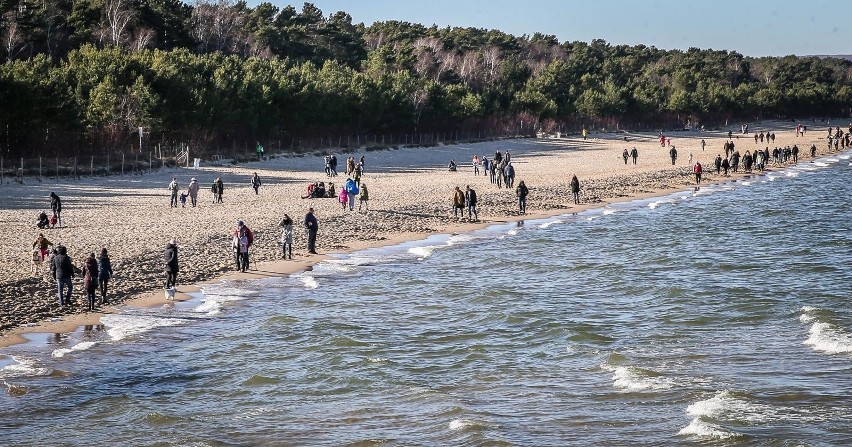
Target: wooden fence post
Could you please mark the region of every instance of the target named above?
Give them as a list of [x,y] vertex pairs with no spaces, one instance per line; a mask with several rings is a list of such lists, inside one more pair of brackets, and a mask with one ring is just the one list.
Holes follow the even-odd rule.
[[90,165],[90,176],[94,177],[94,156],[91,156]]
[[125,156],[124,152],[123,151],[122,153],[122,157],[121,170],[121,174],[124,175]]
[[42,179],[42,158],[40,155],[39,160],[39,174],[38,178],[40,182]]

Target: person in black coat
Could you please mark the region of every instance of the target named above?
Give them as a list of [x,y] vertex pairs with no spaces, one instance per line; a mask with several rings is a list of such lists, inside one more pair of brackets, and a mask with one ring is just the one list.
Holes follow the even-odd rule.
[[109,280],[113,274],[111,266],[111,262],[106,248],[102,248],[99,257],[97,258],[98,274],[98,280],[103,304],[109,303],[106,297]]
[[317,254],[315,248],[317,232],[318,232],[318,223],[316,218],[313,213],[314,213],[314,209],[310,207],[304,219],[304,225],[308,232],[308,253],[313,254]]
[[164,257],[165,264],[164,271],[166,275],[165,288],[170,289],[176,287],[176,280],[179,269],[178,258],[178,249],[176,240],[173,239],[167,246],[165,250]]
[[93,311],[95,307],[95,295],[98,285],[98,264],[94,253],[90,253],[89,257],[87,258],[82,267],[83,281],[84,292],[86,294],[88,310]]
[[[57,248],[57,253],[53,258],[50,265],[52,277],[57,281],[59,300],[61,305],[71,304],[72,288],[72,279],[74,276],[74,267],[70,257],[68,256],[66,247],[60,245]],[[62,293],[67,285],[67,295]]]
[[53,214],[57,219],[58,225],[62,228],[61,212],[62,208],[61,200],[58,195],[51,191],[50,196],[50,203]]

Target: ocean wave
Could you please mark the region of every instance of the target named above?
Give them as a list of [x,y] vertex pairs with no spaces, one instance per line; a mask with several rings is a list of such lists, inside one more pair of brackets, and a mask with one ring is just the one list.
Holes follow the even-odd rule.
[[43,367],[37,359],[19,356],[9,356],[15,363],[7,365],[0,370],[0,378],[5,379],[9,378],[45,376],[50,374],[52,370],[49,368]]
[[219,314],[224,304],[229,302],[245,300],[251,296],[253,292],[249,290],[243,290],[228,286],[221,286],[204,290],[202,301],[199,305],[195,307],[192,311],[198,313],[203,313],[210,316]]
[[813,350],[831,354],[852,353],[852,335],[829,323],[817,320],[813,322],[809,331],[809,338],[803,343],[810,346]]
[[56,349],[52,352],[51,356],[55,358],[61,358],[68,354],[73,352],[77,352],[87,350],[97,345],[98,342],[88,341],[86,342],[81,342],[69,348],[60,348]]
[[469,419],[458,418],[453,420],[449,423],[449,430],[456,431],[472,429],[492,428],[492,425],[484,422],[471,420]]
[[648,204],[648,208],[652,209],[652,210],[657,208],[661,205],[666,204],[671,204],[675,203],[675,201],[671,199],[660,199],[662,200],[657,200],[652,202]]
[[318,289],[319,285],[315,277],[311,275],[304,274],[300,274],[299,277],[303,284],[306,289]]
[[654,371],[631,366],[616,366],[605,364],[600,367],[605,370],[613,373],[613,384],[616,388],[631,392],[672,389],[673,384],[671,380]]
[[421,246],[419,247],[413,247],[408,249],[407,252],[416,256],[420,260],[430,257],[433,253],[435,249],[440,248],[440,246]]
[[107,333],[113,341],[119,341],[129,337],[140,335],[160,327],[165,327],[178,325],[184,323],[184,320],[180,319],[161,317],[156,317],[126,314],[116,314],[114,315],[106,315],[101,318],[101,322],[108,328]]
[[732,432],[725,429],[718,425],[709,423],[698,418],[694,418],[689,424],[678,432],[679,435],[688,435],[697,437],[724,440],[743,435]]
[[563,223],[563,220],[558,219],[554,219],[554,220],[547,221],[539,225],[539,228],[544,229],[546,229],[555,224],[558,224]]

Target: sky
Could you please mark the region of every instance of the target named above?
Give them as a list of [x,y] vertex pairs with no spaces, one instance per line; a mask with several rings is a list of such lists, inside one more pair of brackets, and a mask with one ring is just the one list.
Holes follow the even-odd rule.
[[[326,16],[339,10],[351,14],[354,23],[362,22],[369,25],[376,21],[397,20],[430,25],[497,29],[518,36],[537,32],[554,35],[562,42],[603,39],[612,44],[643,44],[663,49],[687,49],[691,47],[719,50],[733,50],[748,56],[821,55],[852,54],[852,27],[849,20],[852,3],[847,0],[738,0],[678,0],[442,0],[313,0],[313,4],[322,10]],[[300,11],[304,1],[294,2],[267,0],[280,7],[291,5]],[[249,4],[254,7],[260,1],[250,0]]]

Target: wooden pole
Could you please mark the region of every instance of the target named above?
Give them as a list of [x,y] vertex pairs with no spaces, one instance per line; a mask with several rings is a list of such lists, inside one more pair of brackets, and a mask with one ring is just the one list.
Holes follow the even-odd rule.
[[24,165],[24,159],[25,158],[21,157],[21,164],[20,175],[20,179],[21,183],[23,183]]
[[3,159],[4,158],[0,157],[0,184],[3,184],[4,182],[3,178],[4,172]]
[[90,176],[94,177],[94,156],[91,156],[90,165]]
[[124,175],[125,156],[125,155],[122,151],[122,159],[121,170],[121,174]]
[[107,170],[106,172],[108,177],[111,172],[110,157],[109,153],[108,152],[107,159]]
[[42,158],[40,155],[39,160],[39,177],[38,177],[41,182],[42,178]]

